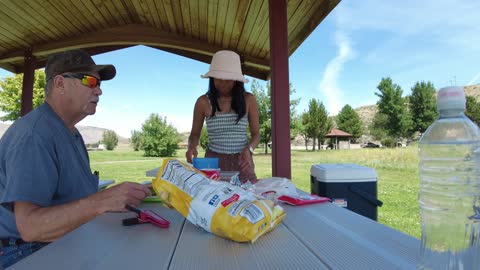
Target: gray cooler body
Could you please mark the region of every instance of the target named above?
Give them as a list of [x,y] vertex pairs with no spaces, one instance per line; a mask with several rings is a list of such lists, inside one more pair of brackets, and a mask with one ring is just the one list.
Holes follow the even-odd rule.
[[377,199],[377,175],[375,169],[355,164],[317,164],[311,166],[311,193],[321,196],[331,198],[333,203],[376,221],[377,219],[377,207],[382,205],[382,202]]

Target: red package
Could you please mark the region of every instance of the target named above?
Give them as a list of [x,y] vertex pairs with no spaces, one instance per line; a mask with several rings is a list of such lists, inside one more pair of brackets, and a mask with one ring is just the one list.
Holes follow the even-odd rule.
[[289,196],[285,195],[278,197],[278,201],[284,202],[291,205],[302,205],[320,203],[326,202],[330,201],[330,199],[325,197],[321,197],[313,194],[300,194],[296,196]]
[[220,173],[218,169],[201,169],[200,171],[204,174],[209,178],[213,180],[219,180],[220,178]]

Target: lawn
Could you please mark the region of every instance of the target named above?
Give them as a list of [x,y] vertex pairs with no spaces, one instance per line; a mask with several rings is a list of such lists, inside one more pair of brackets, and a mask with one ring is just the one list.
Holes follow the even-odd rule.
[[[292,180],[298,188],[310,193],[310,168],[312,164],[329,163],[354,163],[374,168],[378,175],[378,197],[384,204],[378,210],[378,221],[381,223],[417,238],[420,238],[420,227],[417,198],[419,187],[417,145],[404,148],[390,149],[364,149],[315,151],[295,150],[291,151],[292,173]],[[100,179],[114,179],[118,182],[127,181],[142,181],[148,179],[144,174],[148,170],[160,166],[161,158],[151,158],[143,157],[143,153],[126,150],[102,151],[90,152],[92,170],[100,171]],[[255,153],[254,158],[258,178],[271,177],[271,154]],[[185,150],[179,150],[176,157],[184,161]]]

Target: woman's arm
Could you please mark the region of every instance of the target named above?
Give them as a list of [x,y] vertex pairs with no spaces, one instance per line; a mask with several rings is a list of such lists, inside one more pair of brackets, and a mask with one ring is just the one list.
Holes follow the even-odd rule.
[[190,134],[188,141],[188,146],[187,150],[186,155],[187,162],[192,163],[192,158],[197,157],[198,153],[196,149],[199,143],[200,136],[205,116],[205,106],[208,105],[208,101],[205,96],[200,96],[197,100],[195,104],[193,116],[192,128]]
[[259,115],[258,108],[255,97],[251,94],[247,92],[245,100],[246,100],[248,117],[250,133],[251,133],[251,137],[250,141],[240,154],[239,163],[241,171],[248,171],[251,166],[252,168],[251,159],[251,155],[253,154],[253,150],[255,149],[259,142]]

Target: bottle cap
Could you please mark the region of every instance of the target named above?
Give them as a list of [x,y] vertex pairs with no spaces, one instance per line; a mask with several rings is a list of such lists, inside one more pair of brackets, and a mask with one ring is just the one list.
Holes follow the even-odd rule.
[[466,100],[464,91],[462,87],[453,87],[446,87],[439,90],[437,97],[437,111],[445,110],[456,109],[464,111],[466,107]]

